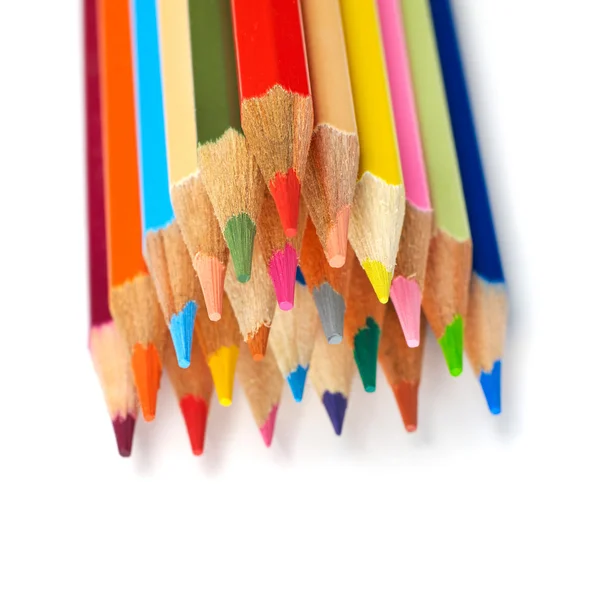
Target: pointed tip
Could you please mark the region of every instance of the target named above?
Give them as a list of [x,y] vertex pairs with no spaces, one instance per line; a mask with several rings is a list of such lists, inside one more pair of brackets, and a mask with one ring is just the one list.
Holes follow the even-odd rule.
[[188,301],[180,312],[173,315],[169,327],[174,346],[179,367],[184,369],[190,367],[191,357],[191,352],[195,320],[197,309],[197,305],[195,301]]
[[269,262],[269,274],[273,284],[279,306],[284,312],[292,309],[294,305],[294,297],[296,273],[298,262],[297,252],[290,244],[286,243],[285,249],[274,253]]
[[253,360],[258,361],[262,360],[266,353],[270,329],[270,328],[263,324],[259,328],[255,333],[248,335],[247,344]]
[[231,406],[232,400],[235,372],[239,351],[239,346],[222,346],[208,358],[207,362],[211,372],[217,396],[220,404],[224,406]]
[[371,393],[375,391],[376,387],[377,358],[378,354],[379,342],[381,332],[378,324],[372,317],[368,317],[365,326],[358,331],[354,338],[354,357],[365,391]]
[[118,416],[112,420],[112,423],[118,450],[120,456],[125,458],[131,455],[133,439],[135,427],[135,416],[130,413],[124,418]]
[[194,260],[194,267],[198,276],[203,294],[209,318],[213,321],[217,321],[221,318],[223,302],[223,295],[226,266],[215,257],[206,256],[197,254]]
[[272,407],[270,412],[264,424],[259,428],[262,437],[266,446],[269,447],[271,446],[275,428],[276,417],[278,412],[279,404],[277,404]]
[[457,376],[461,374],[463,369],[463,318],[458,314],[454,319],[451,324],[447,326],[442,336],[439,340],[449,371],[452,376]]
[[361,267],[363,267],[380,303],[384,304],[388,302],[389,298],[392,277],[392,273],[386,269],[384,265],[380,261],[374,260],[365,260]]
[[339,295],[327,282],[313,289],[313,298],[317,308],[324,333],[329,344],[337,344],[341,343],[343,336],[345,309],[345,302],[343,296]]
[[493,366],[491,372],[481,371],[479,380],[485,396],[489,409],[492,414],[497,415],[501,413],[501,361],[496,361]]
[[131,365],[133,372],[135,384],[144,420],[151,421],[155,418],[156,410],[157,393],[160,383],[162,368],[158,352],[154,345],[143,346],[142,344],[136,344],[133,349],[131,360]]
[[347,399],[341,392],[332,393],[327,391],[323,394],[322,401],[326,409],[335,432],[339,436],[342,432],[343,424],[347,407]]
[[422,295],[418,283],[414,280],[409,280],[401,276],[394,279],[391,288],[391,298],[393,303],[404,334],[407,345],[410,348],[418,347],[420,343],[420,330],[421,308]]
[[180,402],[180,408],[185,422],[192,451],[195,456],[203,455],[206,426],[208,413],[208,405],[205,399],[191,395],[187,395],[182,398]]
[[407,432],[415,432],[417,428],[418,398],[419,382],[405,381],[400,381],[399,383],[392,386],[393,391],[405,428]]
[[289,386],[292,392],[293,397],[296,402],[302,402],[308,368],[301,365],[298,365],[296,369],[288,374],[286,378]]
[[300,196],[300,182],[297,175],[291,167],[286,174],[278,173],[269,181],[269,189],[275,202],[283,229],[287,237],[293,237],[297,234],[297,230]]
[[229,249],[237,280],[241,283],[247,283],[250,279],[256,226],[247,213],[241,213],[232,217],[228,220],[223,233],[224,237]]
[[350,207],[346,206],[339,210],[334,224],[329,231],[327,235],[325,253],[329,263],[332,268],[340,268],[345,264],[346,258],[348,238],[348,230],[350,211]]

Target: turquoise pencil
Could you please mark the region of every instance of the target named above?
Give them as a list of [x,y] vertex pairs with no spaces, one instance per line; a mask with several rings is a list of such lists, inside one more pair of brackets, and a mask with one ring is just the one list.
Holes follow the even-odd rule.
[[195,300],[197,292],[196,278],[188,252],[175,219],[171,203],[168,169],[160,49],[156,0],[131,0],[135,75],[137,127],[141,192],[143,240],[144,253],[157,293],[158,298],[173,341],[179,366],[186,369],[190,364],[192,342],[197,305]]

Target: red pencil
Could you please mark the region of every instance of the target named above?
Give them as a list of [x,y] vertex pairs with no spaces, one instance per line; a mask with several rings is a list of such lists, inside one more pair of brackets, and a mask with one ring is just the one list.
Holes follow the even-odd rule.
[[276,204],[283,228],[288,238],[296,235],[301,184],[304,175],[313,127],[313,111],[300,9],[298,0],[231,0],[240,94],[242,128]]

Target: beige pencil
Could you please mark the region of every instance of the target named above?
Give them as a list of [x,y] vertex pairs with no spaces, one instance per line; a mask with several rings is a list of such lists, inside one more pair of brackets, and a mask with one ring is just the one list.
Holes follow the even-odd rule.
[[253,249],[252,276],[248,283],[240,283],[235,274],[234,266],[230,264],[228,268],[225,283],[225,289],[234,311],[242,336],[255,360],[261,360],[266,353],[268,340],[276,305],[276,299],[259,246],[255,244]]
[[355,190],[359,158],[359,147],[353,99],[341,15],[338,0],[302,0],[302,10],[314,110],[315,123],[303,187],[303,195],[329,263],[333,267],[341,267],[346,259],[349,216]]

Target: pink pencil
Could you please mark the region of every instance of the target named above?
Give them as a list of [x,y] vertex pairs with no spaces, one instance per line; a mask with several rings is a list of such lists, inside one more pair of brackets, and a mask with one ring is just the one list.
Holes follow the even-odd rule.
[[391,290],[391,297],[409,347],[417,347],[420,342],[420,325],[421,303],[432,224],[432,212],[414,95],[399,0],[377,0],[397,137],[400,152],[406,192],[406,212]]

